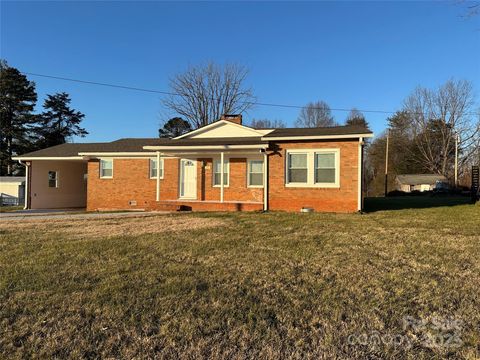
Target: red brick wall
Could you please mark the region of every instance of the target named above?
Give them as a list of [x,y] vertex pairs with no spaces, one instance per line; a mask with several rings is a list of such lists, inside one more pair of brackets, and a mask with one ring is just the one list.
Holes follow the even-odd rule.
[[[311,207],[318,211],[345,212],[356,212],[358,205],[358,140],[293,143],[278,143],[279,149],[278,154],[269,155],[269,209],[274,210],[299,211],[303,207]],[[114,159],[113,179],[99,179],[99,160],[92,160],[88,162],[87,210],[126,209],[151,209],[156,207],[156,179],[149,179],[149,159]],[[340,148],[340,188],[297,188],[285,187],[285,158],[287,149],[299,149],[302,148]],[[224,201],[263,202],[263,188],[247,188],[247,158],[230,158],[230,173],[229,186],[224,188]],[[197,168],[197,200],[220,201],[220,187],[212,187],[213,158],[198,159]],[[164,177],[161,181],[160,200],[177,200],[179,196],[178,190],[179,178],[179,159],[164,158]],[[128,205],[131,200],[137,201],[135,206]]]
[[[280,153],[269,155],[269,209],[276,210],[298,211],[303,207],[309,207],[313,208],[317,211],[340,212],[356,212],[358,207],[358,139],[354,140],[294,143],[289,142],[277,143]],[[287,149],[300,149],[302,148],[308,149],[323,148],[340,148],[340,188],[299,188],[285,187],[285,162]]]
[[[99,174],[99,160],[89,160],[88,167],[87,198],[87,211],[118,209],[146,209],[155,208],[156,198],[156,179],[149,179],[149,159],[113,159],[113,179],[100,179]],[[247,188],[246,158],[231,158],[230,163],[230,186],[224,188],[224,201],[240,201],[263,202],[263,188]],[[213,175],[213,167],[212,158],[207,159],[198,159],[197,168],[197,200],[220,201],[220,187],[212,187]],[[164,177],[160,183],[160,200],[177,200],[179,196],[179,159],[164,158]],[[128,205],[131,200],[136,201],[136,205]],[[203,160],[206,166],[202,167]]]
[[[155,180],[149,179],[149,159],[113,159],[113,179],[101,179],[99,175],[99,160],[89,160],[88,165],[87,198],[87,211],[114,209],[125,209],[146,208],[151,200],[155,200]],[[136,200],[137,206],[129,206],[129,200]]]
[[[99,176],[99,160],[89,160],[88,165],[87,200],[87,211],[114,209],[149,209],[156,199],[156,179],[150,179],[149,159],[113,159],[113,179],[101,179]],[[162,198],[167,198],[176,199],[178,192],[178,159],[164,159],[164,165],[166,169],[164,179],[161,179],[160,183]],[[135,207],[128,204],[132,199],[138,203]]]

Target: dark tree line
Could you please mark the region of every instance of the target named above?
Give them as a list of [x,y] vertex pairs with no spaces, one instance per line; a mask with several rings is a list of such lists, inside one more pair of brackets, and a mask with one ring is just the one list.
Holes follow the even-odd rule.
[[70,98],[68,94],[63,92],[47,96],[43,104],[44,111],[40,113],[34,112],[37,101],[37,95],[34,82],[31,81],[17,69],[8,65],[5,60],[0,60],[0,175],[13,175],[24,170],[15,162],[11,160],[13,156],[64,143],[74,136],[84,137],[88,132],[80,126],[85,114],[70,108]]

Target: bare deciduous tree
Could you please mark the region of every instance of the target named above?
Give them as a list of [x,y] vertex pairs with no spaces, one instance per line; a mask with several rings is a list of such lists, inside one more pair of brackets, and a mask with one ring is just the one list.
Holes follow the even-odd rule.
[[269,120],[271,119],[252,119],[250,125],[251,127],[256,128],[263,128],[267,129],[278,128],[285,128],[286,126],[284,121],[279,119]]
[[419,87],[405,100],[404,109],[410,116],[413,140],[416,145],[416,160],[427,170],[450,177],[453,170],[453,163],[452,158],[455,144],[455,136],[459,136],[460,167],[471,158],[478,147],[480,139],[480,122],[478,118],[478,113],[474,113],[474,100],[472,83],[465,80],[450,80],[435,90]]
[[189,68],[185,73],[178,74],[170,80],[170,87],[173,94],[162,101],[165,107],[171,111],[181,116],[189,122],[194,129],[208,124],[219,119],[224,114],[242,113],[252,107],[255,100],[252,90],[244,85],[248,74],[247,67],[235,64],[228,64],[221,66],[211,62],[204,65]]
[[303,107],[295,123],[296,127],[308,128],[321,127],[335,126],[336,124],[335,120],[331,113],[331,109],[327,103],[323,101],[309,102],[305,107]]
[[456,0],[456,4],[462,6],[460,7],[464,7],[464,12],[461,17],[469,18],[477,16],[480,14],[480,1],[464,0]]

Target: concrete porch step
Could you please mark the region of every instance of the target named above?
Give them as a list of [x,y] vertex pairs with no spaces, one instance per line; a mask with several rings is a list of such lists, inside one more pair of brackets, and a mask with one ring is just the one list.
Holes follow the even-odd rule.
[[176,203],[168,202],[157,202],[154,206],[154,210],[163,211],[178,211],[182,210],[182,205]]
[[255,203],[251,202],[225,202],[223,203],[215,201],[201,201],[165,200],[153,203],[150,210],[167,211],[261,211],[263,208],[263,204],[258,202]]

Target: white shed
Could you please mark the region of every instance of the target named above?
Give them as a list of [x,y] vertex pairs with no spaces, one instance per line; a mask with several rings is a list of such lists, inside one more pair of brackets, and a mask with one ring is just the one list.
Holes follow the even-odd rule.
[[25,177],[7,176],[0,176],[0,205],[19,205],[24,203],[25,193]]
[[407,192],[418,191],[422,192],[427,191],[431,191],[435,189],[438,183],[448,184],[448,180],[444,176],[436,174],[406,174],[402,175],[396,175],[396,182],[397,190]]

